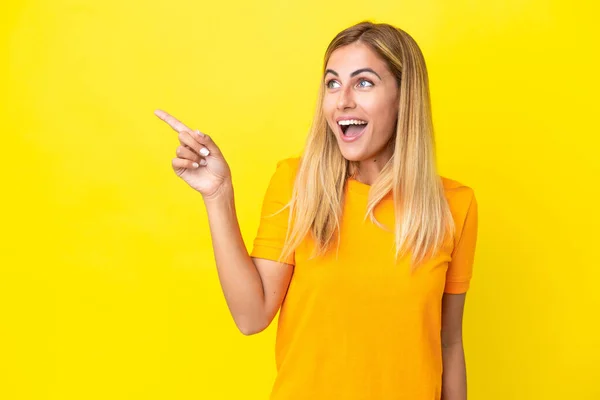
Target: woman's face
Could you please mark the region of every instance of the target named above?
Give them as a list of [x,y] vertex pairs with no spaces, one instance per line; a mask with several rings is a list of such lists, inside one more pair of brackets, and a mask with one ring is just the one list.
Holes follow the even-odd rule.
[[399,92],[395,78],[384,61],[369,46],[356,42],[335,50],[328,61],[324,78],[325,92],[323,102],[323,111],[330,129],[334,132],[339,147],[344,158],[351,161],[360,161],[379,160],[385,163],[393,153],[393,142],[389,142],[395,131],[398,111]]

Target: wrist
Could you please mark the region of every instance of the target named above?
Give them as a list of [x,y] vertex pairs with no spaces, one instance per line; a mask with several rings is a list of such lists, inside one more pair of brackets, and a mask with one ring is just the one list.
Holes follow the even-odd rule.
[[224,181],[215,192],[209,195],[202,195],[204,201],[207,206],[215,204],[223,204],[233,200],[234,195],[233,191],[233,187],[232,183],[230,179]]

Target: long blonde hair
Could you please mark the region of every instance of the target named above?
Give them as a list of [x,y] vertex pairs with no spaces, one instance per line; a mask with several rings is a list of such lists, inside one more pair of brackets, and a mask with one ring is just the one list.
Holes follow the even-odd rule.
[[[428,78],[424,57],[417,44],[412,37],[402,30],[387,24],[376,24],[366,21],[343,30],[330,43],[324,56],[323,73],[332,53],[337,49],[355,42],[360,42],[369,46],[386,62],[399,84],[398,121],[394,137],[394,153],[370,188],[365,219],[370,218],[372,222],[385,229],[375,218],[374,210],[378,203],[392,191],[394,201],[395,217],[395,253],[396,259],[410,252],[413,269],[440,249],[448,233],[454,232],[454,222],[445,196],[441,178],[437,172]],[[341,153],[333,133],[327,123],[322,109],[324,86],[321,82],[313,123],[299,165],[290,202],[288,232],[280,260],[287,259],[310,233],[315,243],[313,257],[324,254],[335,241],[339,244],[340,224],[344,199],[344,189],[351,171],[356,171],[359,163],[346,160]]]

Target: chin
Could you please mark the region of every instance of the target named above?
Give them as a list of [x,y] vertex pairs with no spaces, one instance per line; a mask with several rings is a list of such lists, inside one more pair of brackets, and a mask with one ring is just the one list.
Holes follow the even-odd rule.
[[348,152],[350,151],[344,151],[344,150],[340,148],[340,151],[342,155],[346,160],[356,162],[364,161],[367,157],[365,155],[362,151],[356,152],[358,151],[354,151]]

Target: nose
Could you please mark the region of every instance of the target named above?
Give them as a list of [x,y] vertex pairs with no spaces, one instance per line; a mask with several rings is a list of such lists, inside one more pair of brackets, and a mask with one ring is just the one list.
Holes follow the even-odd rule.
[[355,102],[353,96],[352,88],[348,86],[349,87],[343,87],[339,92],[336,106],[340,110],[342,110],[355,107]]

